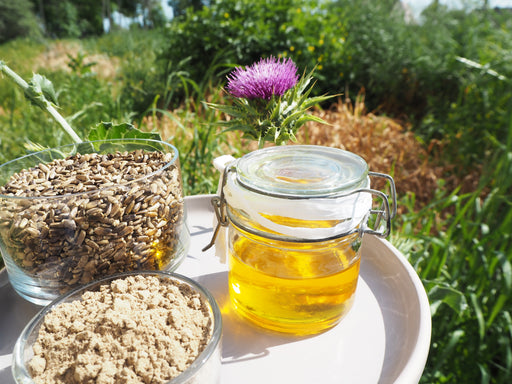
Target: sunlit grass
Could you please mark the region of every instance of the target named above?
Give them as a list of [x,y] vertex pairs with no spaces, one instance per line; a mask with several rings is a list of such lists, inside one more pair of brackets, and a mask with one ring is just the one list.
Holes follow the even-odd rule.
[[[512,201],[510,195],[512,184],[512,147],[510,139],[508,144],[500,144],[485,170],[479,188],[472,193],[460,194],[456,191],[448,192],[439,191],[432,201],[419,211],[412,211],[398,220],[399,224],[391,240],[409,259],[422,279],[429,295],[433,319],[432,344],[428,362],[422,382],[451,382],[508,383],[512,375],[512,308],[511,304],[512,282]],[[412,200],[404,198],[402,204],[413,204]]]

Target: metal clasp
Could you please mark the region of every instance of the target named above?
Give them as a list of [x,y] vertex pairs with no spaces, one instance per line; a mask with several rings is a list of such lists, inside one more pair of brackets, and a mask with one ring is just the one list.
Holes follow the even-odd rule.
[[[395,218],[397,210],[396,189],[393,178],[389,175],[375,172],[369,172],[369,177],[377,177],[384,178],[389,183],[390,193],[390,197],[381,191],[370,189],[361,189],[360,192],[366,192],[378,197],[382,202],[379,209],[370,209],[370,215],[376,215],[374,226],[374,228],[368,228],[370,227],[363,228],[362,232],[379,236],[380,237],[385,237],[389,236],[391,229],[391,220]],[[384,218],[385,222],[384,228],[382,228],[381,222]],[[389,199],[391,197],[392,201],[391,207],[390,208]]]
[[[362,233],[366,233],[376,235],[380,237],[385,237],[389,236],[391,228],[391,221],[396,215],[396,190],[394,181],[392,177],[386,174],[373,172],[369,172],[369,177],[378,177],[386,179],[390,186],[390,191],[392,202],[391,206],[389,203],[389,196],[384,192],[372,189],[360,189],[352,191],[346,196],[357,193],[368,193],[379,198],[382,202],[379,209],[371,209],[369,215],[376,215],[374,228],[366,227],[358,229]],[[214,196],[211,201],[216,216],[217,222],[212,238],[209,244],[202,249],[203,252],[209,249],[214,245],[221,226],[228,227],[229,221],[226,206],[226,202],[224,194],[224,190],[229,172],[235,170],[235,166],[226,166],[223,172],[220,189],[220,196]],[[354,231],[335,236],[335,238],[346,236]],[[383,218],[385,221],[385,226],[381,225]],[[317,241],[324,241],[329,239],[318,239]],[[335,198],[341,196],[332,196],[329,198]]]
[[212,197],[211,202],[216,216],[217,222],[212,238],[209,244],[205,246],[202,250],[204,252],[211,248],[214,244],[221,226],[226,227],[229,225],[226,208],[226,202],[224,194],[224,188],[226,184],[228,173],[235,168],[232,166],[226,166],[222,174],[222,178],[220,188],[220,196],[216,196]]

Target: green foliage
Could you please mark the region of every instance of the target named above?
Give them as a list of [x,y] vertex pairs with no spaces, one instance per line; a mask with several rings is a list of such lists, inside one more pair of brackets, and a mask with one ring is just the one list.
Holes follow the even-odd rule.
[[79,17],[77,8],[73,2],[66,0],[63,1],[59,0],[51,0],[43,3],[42,12],[44,12],[43,16],[45,32],[47,36],[58,38],[73,38],[80,37],[81,33],[79,22]]
[[[203,165],[212,163],[214,158],[221,154],[220,149],[225,144],[226,138],[218,134],[211,123],[219,119],[213,110],[204,108],[200,102],[215,92],[208,76],[200,84],[190,80],[185,71],[175,71],[169,66],[168,82],[164,84],[162,97],[156,96],[142,112],[133,113],[134,99],[130,99],[126,91],[133,80],[132,73],[137,72],[140,92],[151,88],[151,71],[147,69],[156,66],[153,49],[157,49],[158,34],[152,32],[132,31],[129,35],[113,34],[102,38],[95,42],[91,40],[84,41],[84,47],[117,56],[121,59],[121,77],[116,81],[124,86],[118,87],[95,75],[93,66],[84,66],[85,55],[68,56],[71,73],[63,71],[41,71],[43,75],[55,85],[59,103],[59,111],[83,138],[97,139],[121,136],[159,138],[159,132],[148,129],[144,116],[166,115],[181,127],[169,140],[179,148],[183,173],[185,194],[211,193],[216,187],[218,176]],[[10,88],[10,92],[0,102],[3,109],[0,113],[0,164],[25,154],[28,148],[34,150],[36,142],[53,147],[69,142],[59,125],[46,114],[35,108],[25,98],[22,90],[12,86],[8,79],[2,79],[3,85],[0,89]],[[183,108],[174,113],[168,111],[169,96],[176,85],[180,86],[187,98]],[[39,50],[27,50],[27,60]],[[10,57],[16,58],[17,48],[9,51]],[[145,57],[147,61],[131,60],[138,56]],[[164,109],[156,103],[161,98]],[[121,96],[116,96],[117,89],[121,88]],[[117,44],[122,41],[128,43],[121,47]],[[108,120],[113,123],[97,123]],[[217,68],[213,65],[210,74]],[[22,46],[19,52],[25,52]],[[133,131],[135,124],[138,129]]]
[[123,110],[132,111],[138,116],[142,116],[152,104],[154,100],[167,92],[165,74],[171,64],[157,60],[165,44],[165,38],[159,30],[150,31],[134,30],[128,34],[124,32],[118,32],[102,37],[99,41],[95,42],[100,50],[119,59],[120,65],[119,77],[116,82],[120,85],[119,94],[119,102]]
[[[78,142],[81,140],[63,117],[56,111],[55,106],[57,98],[55,91],[51,82],[46,78],[38,74],[34,74],[31,80],[27,82],[15,72],[4,62],[0,60],[0,74],[4,75],[10,79],[19,89],[29,102],[47,112],[54,118],[61,128],[72,137],[73,141]],[[10,140],[20,139],[15,136],[6,135],[8,146]],[[4,154],[8,156],[12,153],[12,146],[9,150]],[[12,105],[11,114],[13,113],[15,104]],[[11,115],[10,123],[12,124],[13,120]],[[34,144],[29,144],[31,148]],[[25,141],[29,141],[27,137]]]
[[349,1],[338,1],[346,7],[347,16],[344,27],[345,35],[344,49],[340,59],[340,71],[343,75],[343,80],[348,88],[355,91],[365,88],[365,99],[371,109],[382,106],[388,111],[415,104],[414,95],[408,95],[407,90],[411,87],[407,82],[407,75],[414,59],[414,48],[415,42],[409,27],[403,20],[404,13],[390,7],[389,2],[368,1],[364,7]]
[[145,14],[147,14],[145,21],[145,27],[148,28],[157,28],[155,29],[163,28],[166,24],[168,20],[164,12],[159,0],[156,0],[154,5],[148,8]]
[[[473,383],[508,383],[512,378],[512,252],[512,202],[509,197],[512,186],[512,119],[507,143],[496,143],[496,150],[486,167],[481,185],[476,191],[461,195],[457,191],[449,192],[440,190],[438,196],[420,211],[402,216],[393,243],[406,254],[424,282],[430,300],[433,326],[431,351],[422,381],[424,383],[444,383],[448,382]],[[482,197],[482,190],[489,191]]]
[[[75,143],[90,140],[94,141],[107,139],[130,138],[142,138],[151,139],[157,141],[162,139],[157,132],[142,132],[129,123],[117,124],[110,122],[103,122],[98,124],[90,130],[87,140],[82,140],[76,133],[66,120],[55,110],[55,106],[57,99],[52,82],[45,77],[39,74],[35,74],[27,84],[20,76],[7,66],[4,62],[0,61],[0,71],[12,79],[23,91],[27,99],[34,104],[50,114],[71,137]],[[79,75],[83,73],[81,65],[76,65],[77,61],[80,64],[81,60],[76,61],[72,61],[70,67],[80,70]],[[40,150],[42,145],[29,142],[28,147],[30,149]]]
[[[64,143],[67,139],[57,123],[39,109],[34,108],[25,98],[23,92],[18,89],[11,88],[11,92],[8,98],[4,102],[7,106],[0,115],[0,163],[2,163],[20,156],[26,154],[25,145],[28,141],[33,141],[43,143],[48,146],[56,146]],[[2,83],[5,84],[7,80],[1,79]]]
[[[78,19],[78,26],[81,37],[94,36],[99,36],[104,32],[103,25],[103,21],[104,15],[102,11],[105,6],[105,0],[73,0],[73,3],[76,7]],[[47,0],[45,0],[46,4]]]
[[133,18],[136,24],[135,18],[142,18],[142,28],[154,28],[163,27],[167,21],[162,8],[160,0],[122,0],[118,1],[104,0],[21,0],[14,1],[0,0],[0,43],[23,37],[39,38],[43,35],[49,38],[83,38],[91,36],[101,36],[104,32],[104,19],[109,19],[111,23],[111,30],[120,27],[113,24],[112,12],[116,10],[127,17]]
[[196,11],[200,10],[203,6],[204,1],[202,0],[168,0],[168,4],[173,10],[173,15],[174,17],[178,17],[184,15],[186,12],[187,8],[191,8],[195,11]]
[[[440,45],[437,54],[427,52],[429,56],[441,58],[437,66],[443,71],[433,78],[436,73],[434,68],[427,67],[418,69],[416,76],[426,90],[424,117],[418,122],[416,129],[426,140],[443,138],[447,146],[447,152],[453,155],[452,161],[461,165],[461,169],[480,163],[486,158],[485,151],[492,151],[494,145],[490,138],[495,137],[500,141],[506,140],[509,128],[512,82],[512,42],[510,38],[512,27],[512,22],[506,13],[482,10],[469,13],[460,11],[447,12],[444,8],[430,8],[426,14],[427,18],[422,28],[422,46],[428,46],[430,42]],[[446,79],[444,90],[442,86],[442,79]],[[427,41],[427,32],[432,33]]]
[[86,63],[85,61],[86,55],[80,51],[75,58],[68,53],[67,56],[69,60],[68,67],[75,73],[81,76],[88,75],[92,73],[92,68],[97,63],[93,62]]
[[33,8],[30,0],[20,0],[16,1],[8,0],[0,0],[0,44],[16,38],[30,37],[31,38],[37,38],[41,36],[41,32],[36,18],[33,12],[30,12]]
[[114,124],[110,122],[101,122],[91,129],[88,136],[88,140],[92,141],[109,139],[132,138],[142,139],[161,140],[160,134],[156,132],[143,132],[139,130],[132,125],[128,123]]
[[216,61],[222,55],[222,63],[246,65],[256,61],[261,57],[282,52],[286,46],[286,35],[281,26],[290,24],[294,5],[294,0],[286,0],[256,1],[245,0],[236,2],[230,1],[215,1],[209,6],[196,11],[189,7],[186,13],[172,23],[166,32],[168,46],[163,56],[168,62],[178,63],[185,58],[190,57],[190,65],[186,68],[190,74],[190,78],[196,82],[200,82],[209,68],[211,63]]
[[[52,83],[46,78],[38,74],[34,74],[32,78],[28,83],[29,87],[25,91],[27,98],[33,103],[38,106],[42,108],[46,107],[48,102],[53,104],[57,104],[57,97]],[[2,64],[0,61],[0,67]]]
[[[46,77],[39,74],[34,75],[33,79],[27,84],[22,79],[18,80],[19,88],[12,89],[12,96],[6,114],[0,114],[0,128],[3,132],[0,144],[3,150],[0,154],[1,162],[23,155],[27,146],[32,148],[34,143],[41,143],[48,148],[60,145],[70,138],[63,136],[62,128],[66,125],[74,125],[69,130],[76,131],[79,137],[87,138],[90,130],[102,121],[130,121],[131,113],[123,114],[112,94],[108,84],[103,84],[91,71],[84,71],[80,58],[70,62],[70,67],[77,71],[70,73],[62,71],[48,73]],[[32,107],[29,103],[35,103],[43,109],[51,108],[50,116]],[[116,128],[104,134],[108,137],[115,137]],[[59,113],[53,108],[57,102],[57,94],[59,101]],[[94,134],[96,139],[101,138],[97,128]],[[5,65],[0,61],[0,69],[5,70]],[[53,88],[53,83],[59,86],[56,92]],[[66,116],[65,123],[59,120]],[[53,116],[57,121],[48,119]],[[156,134],[147,134],[154,138]],[[16,131],[16,135],[9,134]],[[4,83],[9,83],[4,78]],[[22,96],[27,96],[28,101]]]
[[110,6],[118,12],[132,19],[132,25],[137,23],[136,19],[142,19],[142,26],[144,29],[161,27],[165,24],[166,20],[160,0],[118,0],[118,1],[110,3]]
[[[215,127],[219,117],[215,110],[205,107],[202,101],[208,98],[214,103],[219,103],[219,95],[214,92],[214,85],[207,80],[197,84],[188,78],[183,78],[183,86],[186,96],[184,105],[172,114],[165,110],[155,108],[152,112],[161,113],[173,120],[179,129],[169,140],[179,149],[184,189],[186,195],[202,194],[216,192],[219,176],[218,172],[213,172],[211,167],[204,164],[213,164],[213,160],[224,153],[223,149],[229,148],[230,153],[236,156],[240,151],[238,142],[232,147],[228,144],[226,135],[219,134]],[[214,72],[214,65],[208,73]],[[178,73],[177,78],[181,77]]]
[[[486,9],[473,11],[453,10],[435,3],[424,12],[420,23],[406,22],[403,10],[393,1],[368,0],[361,2],[342,0],[323,2],[304,0],[270,1],[235,1],[219,0],[201,9],[188,8],[186,13],[172,22],[166,33],[168,44],[162,55],[163,60],[174,65],[174,69],[186,71],[191,81],[200,82],[214,59],[220,66],[247,65],[262,57],[278,55],[291,57],[300,68],[310,69],[316,66],[317,83],[315,94],[351,93],[355,95],[363,88],[368,108],[399,117],[407,116],[417,133],[426,141],[443,138],[448,153],[463,167],[482,162],[486,152],[493,149],[487,137],[488,130],[500,140],[507,134],[507,111],[510,107],[512,70],[512,19],[505,14]],[[222,84],[225,79],[220,72],[215,78]],[[185,58],[190,58],[186,65],[175,68]],[[164,82],[167,74],[160,71],[160,82]],[[174,91],[174,97],[180,98],[184,94]]]
[[[17,68],[17,72],[23,77],[28,78],[32,73],[32,69],[39,54],[43,53],[46,47],[42,40],[38,40],[26,38],[19,38],[21,39],[11,40],[0,45],[0,58],[13,68]],[[0,101],[4,99],[2,96],[1,91],[9,87],[0,87]]]

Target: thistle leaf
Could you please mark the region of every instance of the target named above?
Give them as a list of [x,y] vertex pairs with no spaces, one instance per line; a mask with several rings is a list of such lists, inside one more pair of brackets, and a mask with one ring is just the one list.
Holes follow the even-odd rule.
[[126,123],[115,125],[111,122],[101,122],[91,129],[88,138],[91,141],[110,139],[129,138],[135,138],[150,139],[160,141],[162,140],[159,133],[153,132],[145,132],[141,131],[133,126],[132,124]]
[[303,103],[303,107],[306,109],[308,109],[313,106],[328,100],[329,99],[340,95],[323,95],[325,96],[321,96],[313,97],[308,99]]
[[300,110],[293,113],[285,118],[282,123],[282,126],[286,126],[291,124],[294,120],[296,120],[302,116],[304,116],[304,111]]
[[239,107],[237,107],[226,105],[217,104],[209,103],[204,103],[205,105],[209,107],[217,110],[228,115],[232,116],[236,118],[243,118],[245,114],[244,113]]
[[296,131],[307,122],[316,122],[322,124],[329,125],[329,123],[328,123],[319,117],[317,116],[311,115],[307,114],[309,115],[305,115],[297,120],[295,123]]
[[43,95],[47,100],[55,105],[58,104],[56,95],[55,90],[51,81],[45,77],[39,74],[34,74],[32,78],[29,82],[29,86],[33,88],[39,93]]

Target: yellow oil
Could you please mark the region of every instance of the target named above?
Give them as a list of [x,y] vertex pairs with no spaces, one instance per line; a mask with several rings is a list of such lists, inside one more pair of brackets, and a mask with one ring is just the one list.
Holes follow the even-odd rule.
[[237,312],[261,327],[271,330],[299,335],[315,334],[332,327],[347,313],[352,304],[359,274],[360,258],[355,245],[360,241],[357,234],[340,239],[314,243],[298,243],[275,241],[248,233],[232,225],[230,234],[229,271],[229,288],[231,301]]

